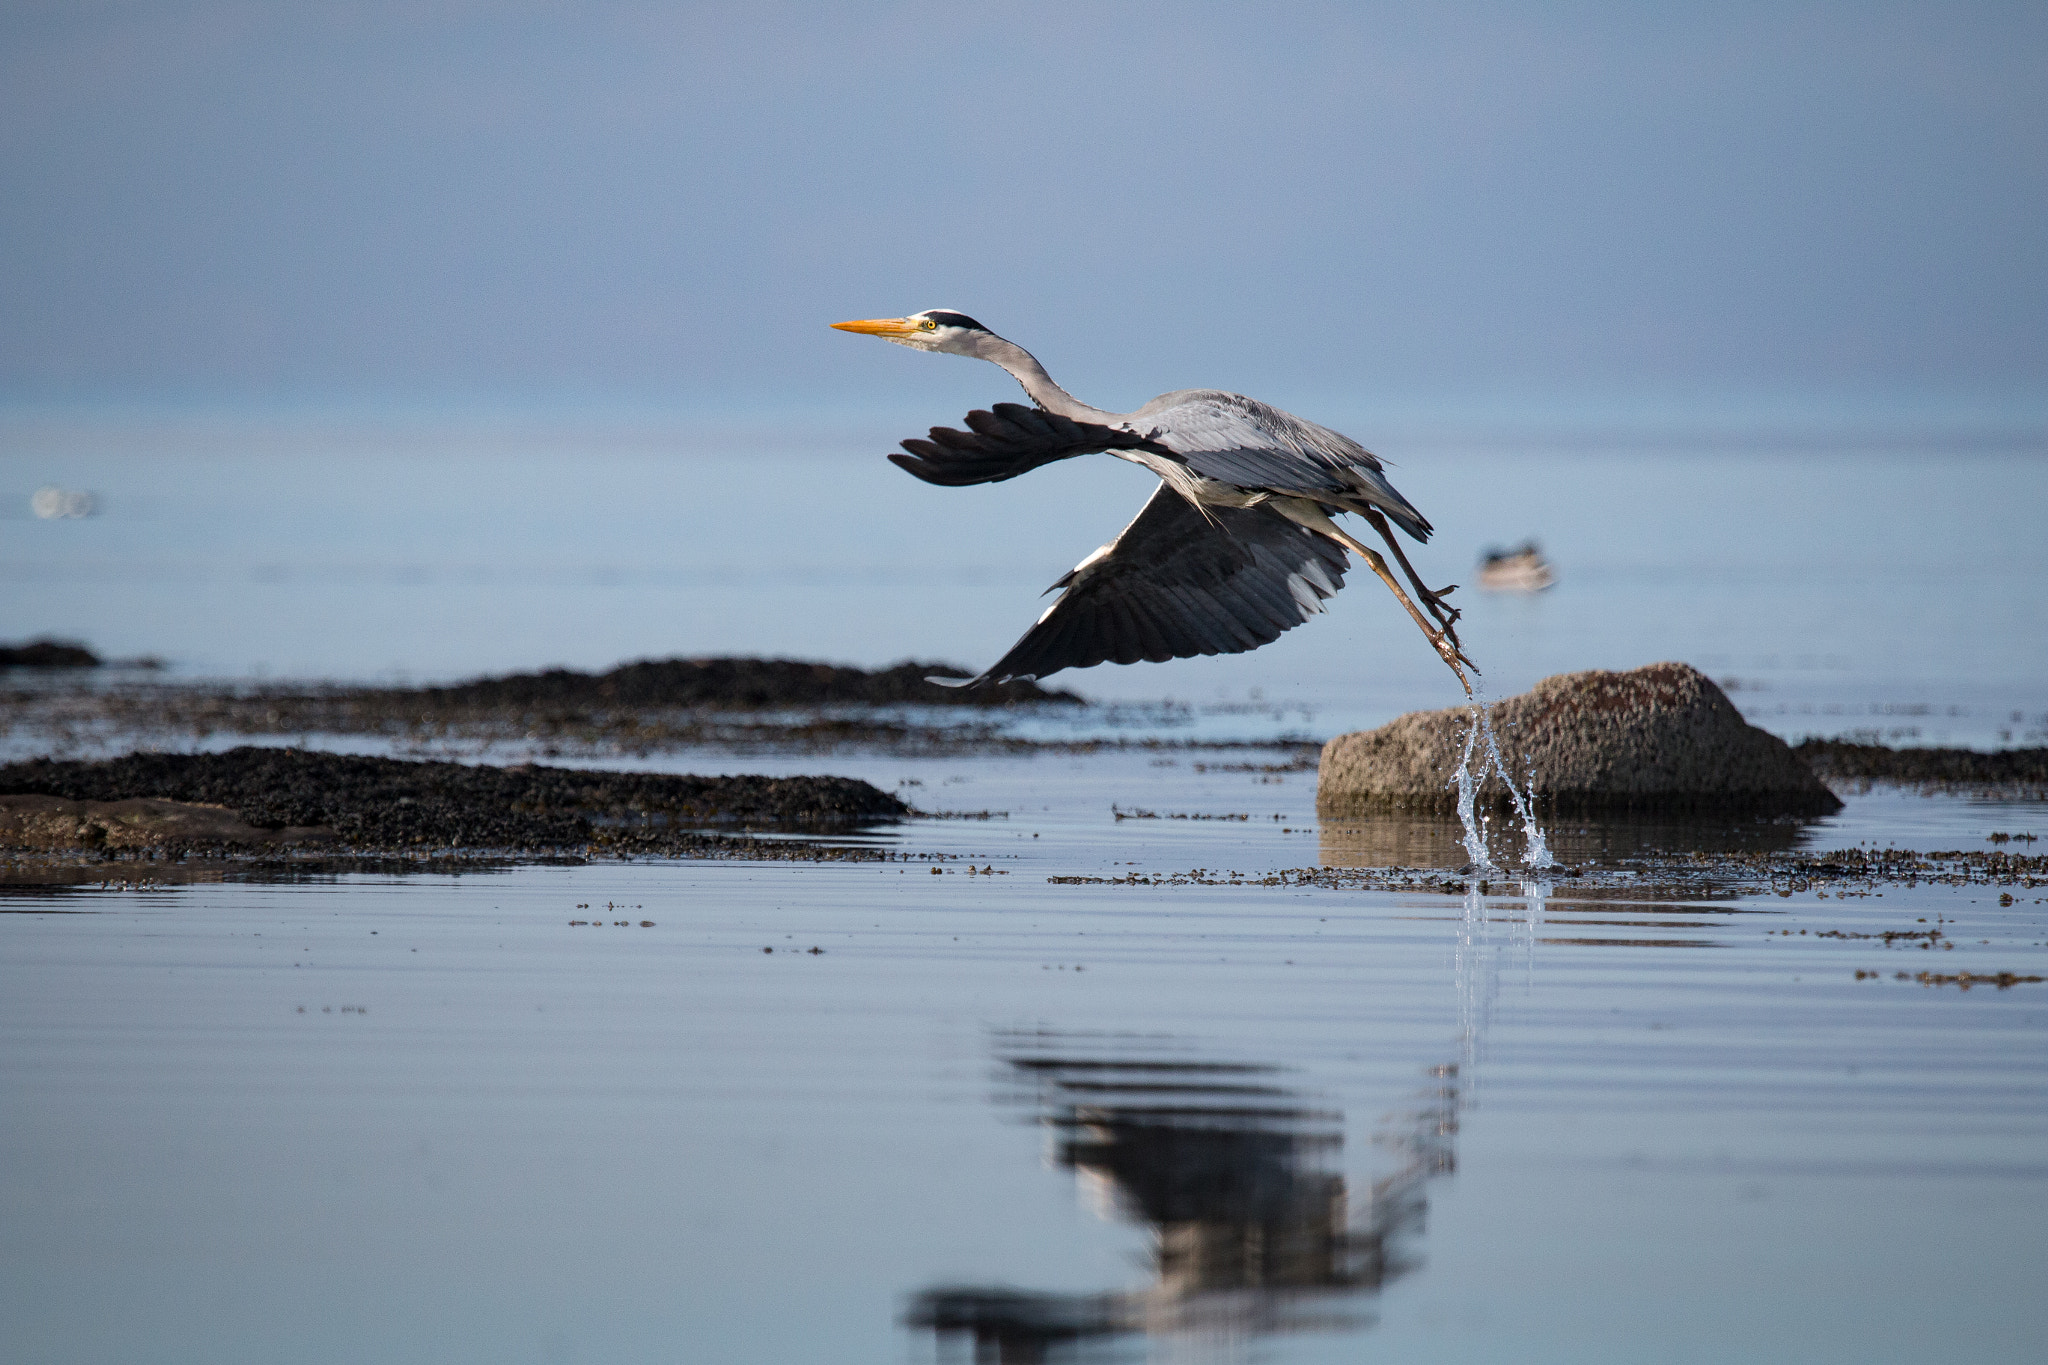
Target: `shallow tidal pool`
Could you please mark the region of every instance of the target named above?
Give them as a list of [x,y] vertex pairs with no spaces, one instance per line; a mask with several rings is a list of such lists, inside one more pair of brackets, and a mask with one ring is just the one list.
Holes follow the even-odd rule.
[[[1992,833],[2048,835],[2048,809],[1872,792],[1827,822],[1682,831],[1561,826],[1550,842],[1580,874],[1463,876],[1455,828],[1389,823],[1323,828],[1312,815],[1314,776],[1252,751],[1219,763],[1115,751],[1086,757],[790,760],[872,779],[939,817],[868,833],[882,861],[592,863],[405,875],[324,872],[7,890],[0,913],[0,1355],[16,1361],[835,1361],[1004,1360],[1886,1361],[2028,1359],[2048,1328],[2039,1282],[2048,1193],[2048,985],[1982,978],[2048,974],[2048,888],[1937,879],[1777,881],[1724,854],[1859,847],[1984,850]],[[1413,877],[1274,874],[1397,864]]]

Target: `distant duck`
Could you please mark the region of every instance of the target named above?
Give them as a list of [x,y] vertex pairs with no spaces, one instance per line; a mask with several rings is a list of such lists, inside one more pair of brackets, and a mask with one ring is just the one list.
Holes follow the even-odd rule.
[[51,485],[39,488],[30,499],[31,510],[38,519],[47,520],[88,518],[98,514],[99,508],[97,496],[90,491],[70,490]]
[[1531,593],[1551,588],[1555,582],[1554,572],[1543,556],[1536,542],[1532,540],[1511,551],[1489,549],[1484,555],[1480,566],[1479,581],[1483,589]]

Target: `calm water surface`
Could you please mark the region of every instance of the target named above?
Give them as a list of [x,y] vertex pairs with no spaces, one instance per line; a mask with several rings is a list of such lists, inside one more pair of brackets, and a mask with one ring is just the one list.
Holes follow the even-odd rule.
[[[850,761],[834,765],[901,788],[927,810],[1001,810],[996,819],[920,821],[873,838],[939,864],[611,863],[458,876],[363,876],[9,895],[0,928],[0,1278],[7,1357],[40,1360],[964,1360],[977,1325],[990,1359],[2013,1360],[2048,1327],[2036,1280],[2048,1191],[2048,987],[1923,986],[1917,971],[2044,971],[2048,893],[1923,884],[1852,895],[1616,869],[1640,850],[1612,835],[1606,872],[1457,893],[1257,884],[1275,868],[1456,859],[1450,829],[1318,828],[1311,778],[1128,756]],[[1819,825],[1651,835],[1650,845],[1983,847],[1990,832],[2048,832],[2048,810],[1877,794]],[[1953,949],[1815,934],[1938,929]],[[1230,885],[1059,881],[1190,872]],[[1591,859],[1595,836],[1559,830],[1557,844]]]
[[[0,1357],[40,1361],[908,1361],[1009,1360],[1907,1361],[2028,1359],[2048,1329],[2038,1275],[2048,1210],[2048,987],[1922,985],[1920,971],[2048,974],[2048,892],[1939,884],[1820,887],[1693,871],[1689,855],[1869,845],[1981,850],[1992,833],[2048,835],[2048,809],[1871,793],[1812,826],[1556,828],[1552,847],[1594,872],[1466,890],[1432,872],[1406,890],[1301,885],[1279,869],[1460,865],[1455,830],[1425,823],[1317,824],[1312,779],[1275,751],[1015,757],[663,755],[678,771],[842,771],[945,813],[866,836],[909,862],[644,863],[11,891],[0,907]],[[162,654],[176,676],[428,679],[699,652],[987,662],[1039,609],[1037,591],[1121,525],[1146,491],[1132,470],[1083,461],[984,491],[927,490],[879,461],[903,427],[795,440],[756,433],[363,429],[28,420],[0,422],[0,638],[55,631],[115,655]],[[1483,546],[1541,537],[1562,581],[1533,600],[1462,593],[1470,643],[1500,695],[1562,669],[1690,659],[1775,731],[1989,745],[2045,742],[2048,460],[1965,448],[1521,448],[1467,442],[1393,450],[1397,481],[1444,529],[1420,563],[1433,582],[1466,576]],[[1252,656],[1061,676],[1096,698],[1184,703],[1081,724],[1170,737],[1330,733],[1452,700],[1450,683],[1375,586],[1355,582],[1322,618]],[[45,483],[98,493],[99,517],[36,521],[27,498]]]

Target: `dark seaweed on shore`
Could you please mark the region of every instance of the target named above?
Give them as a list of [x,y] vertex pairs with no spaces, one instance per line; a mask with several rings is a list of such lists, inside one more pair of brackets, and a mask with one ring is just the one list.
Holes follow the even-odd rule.
[[2048,748],[2013,749],[1988,752],[1949,748],[1901,748],[1808,738],[1793,749],[1821,779],[1832,782],[1879,782],[1912,786],[1928,791],[1966,794],[1980,792],[2038,799],[2048,794]]
[[1029,680],[971,689],[946,687],[925,682],[927,676],[966,678],[972,675],[953,665],[909,662],[874,671],[797,660],[719,657],[639,661],[598,674],[562,669],[476,680],[451,686],[422,688],[410,693],[424,703],[458,707],[678,707],[759,710],[836,705],[890,705],[905,704],[989,707],[1025,702],[1081,703],[1083,699],[1070,692],[1044,689]]
[[0,767],[0,792],[102,802],[147,797],[224,806],[258,828],[322,827],[358,847],[554,848],[613,843],[644,844],[676,825],[830,830],[909,814],[903,802],[860,780],[838,777],[697,776],[589,771],[525,765],[508,768],[345,755],[245,746],[222,753],[143,753],[102,761],[32,760]]
[[0,644],[0,669],[19,668],[43,669],[64,668],[98,668],[102,663],[101,659],[83,645],[44,638],[17,645]]
[[1035,747],[1000,733],[1004,708],[1038,705],[1084,708],[1082,697],[1021,682],[970,691],[927,684],[924,675],[965,677],[963,669],[941,664],[907,663],[876,671],[786,660],[712,658],[644,661],[597,674],[560,669],[429,687],[361,686],[313,682],[239,683],[124,680],[103,688],[0,687],[0,731],[45,733],[45,751],[90,750],[109,729],[156,741],[158,736],[370,734],[407,746],[516,743],[555,758],[562,750],[644,757],[656,751],[708,746],[829,752],[852,746],[918,752],[961,752]]

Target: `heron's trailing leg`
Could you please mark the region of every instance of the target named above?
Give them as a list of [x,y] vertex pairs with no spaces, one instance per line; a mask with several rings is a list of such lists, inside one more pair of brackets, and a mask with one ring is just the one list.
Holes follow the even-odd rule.
[[1432,590],[1425,586],[1405,554],[1382,513],[1369,506],[1354,508],[1377,530],[1392,551],[1418,596],[1454,644],[1458,643],[1453,623],[1461,617],[1461,610],[1444,603],[1443,598],[1456,589],[1455,583],[1441,590]]
[[1477,666],[1463,653],[1453,631],[1447,626],[1435,627],[1415,605],[1388,568],[1382,555],[1340,532],[1339,541],[1362,559],[1391,590],[1457,677],[1469,697],[1473,695],[1473,687],[1463,671],[1467,667],[1477,672]]
[[1414,603],[1378,552],[1364,545],[1338,527],[1318,505],[1305,499],[1275,497],[1270,505],[1298,524],[1334,540],[1362,559],[1393,593],[1459,680],[1469,698],[1474,692],[1464,670],[1468,667],[1477,673],[1477,666],[1465,656],[1448,624],[1434,625]]

